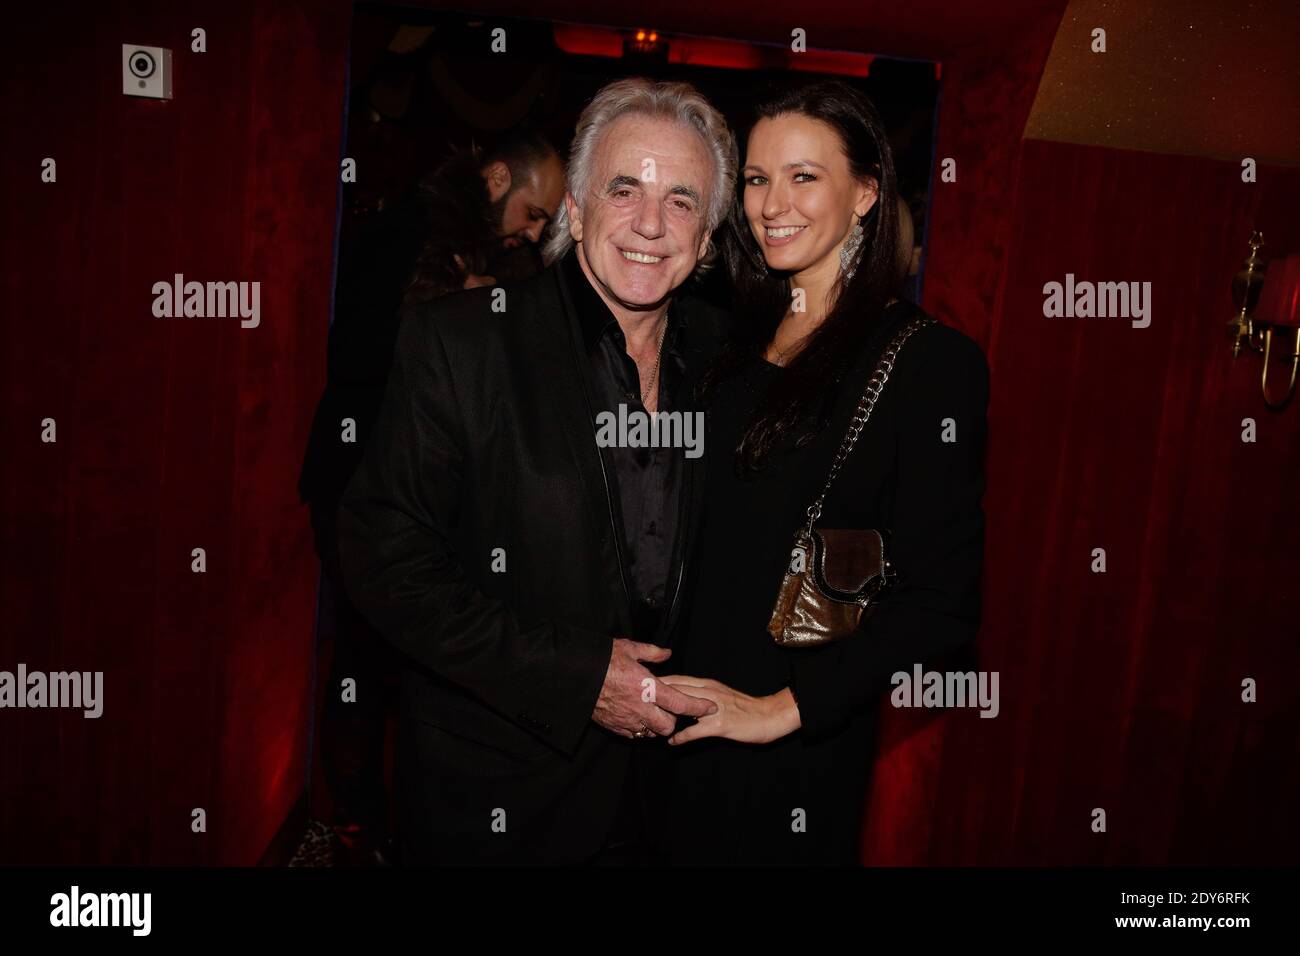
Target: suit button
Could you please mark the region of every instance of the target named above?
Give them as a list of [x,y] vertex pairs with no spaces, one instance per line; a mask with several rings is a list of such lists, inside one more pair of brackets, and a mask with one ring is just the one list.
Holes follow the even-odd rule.
[[516,717],[520,722],[534,729],[547,733],[551,732],[551,728],[548,723],[539,720],[525,713],[521,713]]

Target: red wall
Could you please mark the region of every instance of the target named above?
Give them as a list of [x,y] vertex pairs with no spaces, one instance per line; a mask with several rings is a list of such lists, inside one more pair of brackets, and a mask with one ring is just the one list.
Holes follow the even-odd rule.
[[[332,271],[349,5],[339,0],[282,2],[41,3],[3,30],[4,220],[0,241],[3,313],[3,539],[1,669],[104,671],[104,715],[96,721],[65,711],[0,711],[5,768],[0,774],[0,854],[6,862],[255,863],[303,788],[317,568],[294,485],[313,405],[322,385]],[[197,280],[261,281],[261,322],[246,330],[237,319],[155,318],[151,286],[178,272]],[[175,99],[166,103],[121,95],[122,42],[170,47],[175,57]],[[207,573],[191,572],[191,548],[206,549]],[[39,181],[44,157],[57,160],[57,183]],[[191,29],[206,30],[207,53],[190,52]],[[41,443],[41,420],[57,421],[57,443]],[[191,810],[207,810],[207,833],[191,832]]]

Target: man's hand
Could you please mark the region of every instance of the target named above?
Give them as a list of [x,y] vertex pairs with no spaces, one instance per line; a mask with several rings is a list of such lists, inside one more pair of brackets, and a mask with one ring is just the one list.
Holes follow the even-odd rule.
[[640,661],[659,662],[666,661],[671,654],[669,649],[620,638],[615,640],[605,680],[592,716],[594,721],[612,732],[628,737],[647,731],[659,736],[670,736],[676,728],[675,714],[701,717],[716,711],[716,706],[709,700],[690,696],[656,679]]

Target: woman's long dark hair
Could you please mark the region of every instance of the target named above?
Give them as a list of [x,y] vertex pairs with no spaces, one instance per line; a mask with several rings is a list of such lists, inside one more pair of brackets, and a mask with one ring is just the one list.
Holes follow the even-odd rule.
[[[797,448],[811,440],[825,425],[840,382],[884,323],[885,308],[902,284],[897,253],[899,226],[897,184],[891,149],[876,108],[864,94],[841,81],[820,81],[770,98],[757,107],[753,121],[797,113],[827,123],[837,133],[853,176],[877,182],[877,199],[861,223],[864,234],[851,280],[837,280],[828,315],[760,400],[736,450],[738,468],[743,472],[760,469],[775,449],[791,441]],[[733,202],[724,233],[724,257],[733,282],[738,335],[702,378],[701,393],[706,399],[716,386],[761,352],[771,340],[790,303],[789,274],[770,270],[745,217],[742,197]],[[738,188],[743,198],[743,175]]]

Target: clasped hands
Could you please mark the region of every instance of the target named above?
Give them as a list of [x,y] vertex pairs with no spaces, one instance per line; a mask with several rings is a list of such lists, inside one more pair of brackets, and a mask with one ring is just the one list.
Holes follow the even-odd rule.
[[[669,737],[669,744],[676,745],[700,738],[716,736],[747,743],[766,743],[787,735],[800,727],[798,709],[788,688],[772,695],[757,697],[739,692],[715,680],[679,675],[656,678],[641,662],[661,663],[671,657],[670,649],[620,638],[615,640],[607,674],[591,719],[610,731],[629,738],[653,736]],[[696,717],[697,723],[680,731],[675,728],[678,715]]]

